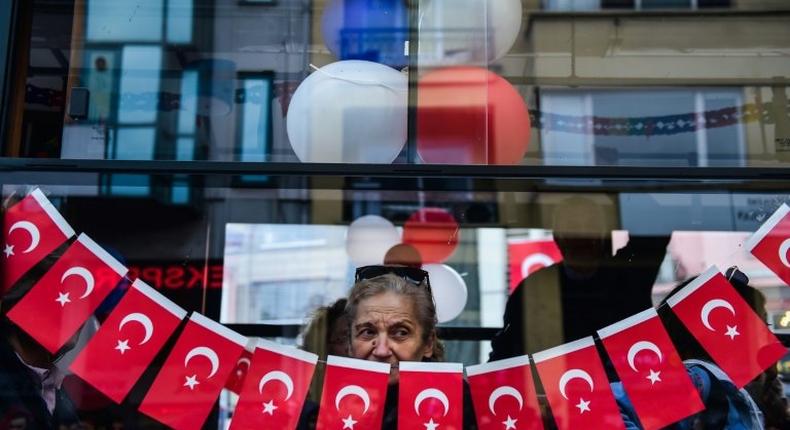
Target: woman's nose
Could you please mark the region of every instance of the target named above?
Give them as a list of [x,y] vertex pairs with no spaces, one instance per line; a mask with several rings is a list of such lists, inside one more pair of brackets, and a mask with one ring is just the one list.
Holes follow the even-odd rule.
[[373,354],[375,357],[388,358],[391,354],[391,350],[388,345],[387,336],[381,336],[375,340]]

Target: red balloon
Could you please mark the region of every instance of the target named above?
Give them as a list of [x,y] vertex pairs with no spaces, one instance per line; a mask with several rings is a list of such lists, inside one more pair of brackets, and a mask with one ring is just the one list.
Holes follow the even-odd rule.
[[404,225],[403,236],[403,242],[416,248],[422,258],[422,264],[441,263],[448,259],[458,245],[460,233],[459,225],[451,214],[441,208],[425,208],[419,210],[411,215]]
[[418,85],[417,124],[417,151],[425,162],[441,164],[519,164],[524,157],[530,138],[530,125],[529,112],[523,99],[516,89],[501,77],[485,69],[474,67],[453,67],[434,70],[424,75]]
[[384,265],[400,265],[418,268],[422,267],[422,258],[418,250],[414,247],[410,245],[401,243],[390,248],[387,252],[384,258]]

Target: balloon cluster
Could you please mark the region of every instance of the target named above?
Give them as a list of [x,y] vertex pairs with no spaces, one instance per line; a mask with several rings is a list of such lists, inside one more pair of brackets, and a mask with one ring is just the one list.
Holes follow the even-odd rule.
[[[418,155],[427,163],[474,164],[518,164],[525,154],[530,136],[530,119],[523,97],[504,79],[481,66],[497,61],[509,52],[516,40],[521,28],[522,9],[521,0],[461,0],[450,2],[429,0],[418,6],[418,31],[421,35],[416,65],[428,71],[418,78],[417,127],[416,142]],[[409,8],[406,0],[328,0],[321,19],[321,34],[328,49],[339,61],[319,68],[301,83],[290,102],[287,121],[288,136],[296,156],[303,162],[356,163],[392,163],[402,151],[407,139],[408,81],[405,74],[396,70],[409,65]]]
[[468,294],[466,284],[459,273],[444,263],[454,252],[458,245],[460,236],[460,228],[453,215],[440,208],[423,208],[413,213],[404,225],[402,235],[390,221],[377,215],[366,215],[356,219],[349,225],[346,241],[347,253],[356,266],[380,264],[421,267],[428,272],[433,295],[437,306],[437,315],[439,322],[449,321],[457,317],[463,310],[466,304]]

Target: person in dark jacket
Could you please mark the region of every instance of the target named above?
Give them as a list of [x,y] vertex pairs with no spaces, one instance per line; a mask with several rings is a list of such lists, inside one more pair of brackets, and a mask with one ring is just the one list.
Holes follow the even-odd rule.
[[34,429],[72,428],[78,425],[79,419],[74,405],[60,385],[65,375],[55,365],[58,358],[74,346],[76,340],[76,336],[56,354],[51,354],[23,331],[6,318],[6,313],[18,300],[19,290],[12,290],[0,304],[0,422],[7,427],[21,430]]

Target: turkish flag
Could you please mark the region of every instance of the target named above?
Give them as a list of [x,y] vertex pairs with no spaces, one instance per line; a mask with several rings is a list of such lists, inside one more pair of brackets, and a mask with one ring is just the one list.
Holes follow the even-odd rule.
[[249,339],[241,356],[238,360],[233,370],[224,387],[238,395],[241,394],[243,383],[249,372],[255,349],[258,339]]
[[327,359],[324,382],[316,430],[336,430],[345,429],[352,430],[379,429],[382,424],[390,370],[390,364],[329,355]]
[[587,337],[576,341],[534,354],[533,358],[556,423],[559,430],[625,429],[619,410],[613,395],[601,360],[597,353],[592,337]]
[[3,222],[4,250],[2,257],[3,266],[2,275],[2,289],[0,293],[4,293],[30,269],[67,240],[75,235],[74,231],[66,221],[38,188],[6,211]]
[[779,277],[786,285],[790,285],[790,207],[786,204],[782,204],[774,213],[745,243],[746,249]]
[[769,367],[775,364],[787,351],[762,320],[721,273],[717,267],[713,266],[666,301],[673,311],[721,369],[731,378],[737,387],[741,388]]
[[203,425],[243,350],[246,343],[247,338],[198,313],[193,313],[187,323],[141,404],[139,410],[149,416],[175,429],[198,429]]
[[459,363],[399,362],[399,390],[398,429],[403,430],[421,429],[432,430],[439,428],[443,430],[463,430],[463,365]]
[[704,406],[678,354],[655,309],[651,308],[598,331],[599,336],[622,382],[624,389],[632,403],[644,429],[649,430],[662,428],[702,410]]
[[514,291],[521,281],[536,271],[562,261],[563,257],[559,249],[553,240],[509,240],[507,246],[508,250],[509,268],[509,282],[510,292]]
[[49,351],[54,354],[74,335],[127,273],[126,268],[85,234],[81,234],[52,267],[8,313],[7,317]]
[[132,285],[94,336],[80,353],[70,367],[71,371],[118,404],[122,401],[176,329],[187,313],[138,278]]
[[498,361],[467,367],[466,371],[476,414],[477,425],[480,430],[504,430],[529,430],[543,430],[543,425],[528,356],[525,355]]
[[252,428],[285,430],[296,428],[305,399],[308,391],[318,358],[315,354],[263,340],[259,340],[254,356],[230,425],[230,429],[248,429]]

